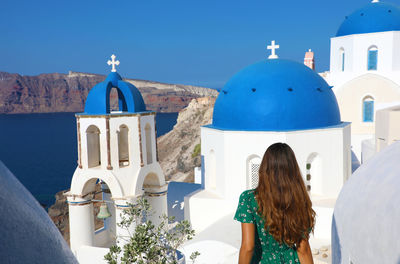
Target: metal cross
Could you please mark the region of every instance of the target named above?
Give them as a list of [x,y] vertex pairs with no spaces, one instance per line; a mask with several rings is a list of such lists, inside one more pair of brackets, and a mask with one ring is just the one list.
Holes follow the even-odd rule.
[[112,65],[111,73],[112,72],[116,72],[116,70],[115,66],[117,66],[121,63],[120,62],[119,60],[115,60],[116,57],[113,53],[111,56],[111,60],[108,60],[107,63],[108,65]]
[[270,43],[272,44],[266,47],[268,48],[266,49],[271,50],[271,55],[267,58],[272,59],[276,59],[279,57],[276,54],[276,49],[279,49],[280,47],[279,45],[275,45],[275,40],[274,40]]

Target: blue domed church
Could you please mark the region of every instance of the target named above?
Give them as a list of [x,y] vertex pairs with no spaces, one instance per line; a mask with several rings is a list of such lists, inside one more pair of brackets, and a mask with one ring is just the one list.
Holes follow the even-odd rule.
[[400,105],[400,6],[375,0],[347,15],[338,26],[337,34],[331,40],[330,71],[325,73],[326,79],[333,88],[337,98],[343,120],[352,123],[352,149],[359,162],[364,163],[371,155],[366,153],[373,153],[375,149],[379,149],[388,143],[374,137],[376,126],[376,112],[385,108]]
[[[284,142],[290,145],[294,151],[308,190],[312,197],[315,209],[319,216],[314,236],[320,240],[330,241],[330,228],[334,202],[342,186],[351,174],[350,123],[342,122],[337,101],[332,89],[322,77],[304,65],[293,61],[281,59],[267,59],[246,67],[233,76],[222,89],[215,103],[212,124],[201,128],[201,148],[203,159],[202,170],[203,190],[185,198],[185,214],[197,232],[213,233],[209,229],[215,222],[224,221],[238,226],[231,227],[238,232],[236,237],[239,241],[226,241],[236,248],[240,243],[240,226],[232,221],[239,196],[244,190],[255,188],[258,184],[258,170],[264,153],[271,144],[278,142]],[[206,209],[214,217],[208,218],[203,214]]]

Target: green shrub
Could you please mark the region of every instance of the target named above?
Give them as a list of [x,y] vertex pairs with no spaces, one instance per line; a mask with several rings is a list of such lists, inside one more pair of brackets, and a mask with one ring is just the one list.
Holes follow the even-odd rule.
[[192,154],[192,158],[196,157],[196,156],[200,155],[201,151],[201,144],[197,144],[194,148],[194,150]]
[[[185,220],[177,223],[173,229],[169,229],[169,223],[174,221],[174,217],[163,216],[160,225],[156,227],[151,221],[146,219],[151,213],[150,205],[145,198],[140,198],[135,205],[131,204],[127,210],[125,210],[122,216],[122,220],[117,226],[128,229],[132,224],[135,225],[135,229],[128,241],[124,244],[122,248],[118,245],[120,241],[117,241],[117,245],[112,246],[104,258],[109,264],[115,264],[119,263],[126,264],[130,263],[145,264],[151,263],[170,264],[174,264],[178,263],[177,249],[185,242],[192,239],[196,233],[191,227],[189,222]],[[194,261],[200,253],[196,251],[189,257]]]

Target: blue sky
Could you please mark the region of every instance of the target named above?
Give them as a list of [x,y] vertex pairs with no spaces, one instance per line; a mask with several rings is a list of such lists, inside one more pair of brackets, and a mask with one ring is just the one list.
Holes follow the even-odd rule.
[[123,77],[143,79],[164,82],[189,84],[220,88],[235,73],[245,66],[266,58],[269,53],[266,48],[270,40],[276,40],[280,47],[277,52],[280,58],[290,59],[302,62],[305,52],[310,48],[316,52],[316,65],[318,71],[329,70],[329,54],[330,38],[334,36],[345,16],[370,2],[369,0],[339,0],[335,1],[305,0],[301,1],[285,0],[274,1],[270,0],[203,0],[199,1],[158,0],[80,1],[2,0],[0,12],[0,71],[31,75],[56,72],[67,73],[69,70],[105,74],[109,73],[109,66],[105,63],[113,52],[121,62],[118,71]]

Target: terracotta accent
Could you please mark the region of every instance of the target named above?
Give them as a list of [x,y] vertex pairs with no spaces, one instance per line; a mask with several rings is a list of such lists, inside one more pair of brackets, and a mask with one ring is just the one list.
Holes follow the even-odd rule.
[[79,168],[82,169],[82,165],[81,152],[81,142],[80,125],[80,119],[77,115],[76,117],[77,121],[77,132],[78,148],[78,162],[77,160]]
[[312,50],[310,48],[309,51],[305,53],[304,63],[305,65],[313,70],[315,70],[315,63],[314,52],[310,51]]
[[144,165],[143,161],[142,144],[141,126],[141,121],[139,116],[138,119],[138,128],[139,138],[139,142],[140,158],[140,166],[143,167]]
[[111,161],[110,144],[110,131],[109,118],[107,115],[106,120],[106,133],[107,149],[107,160],[108,164],[107,166],[107,170],[111,170],[113,169],[111,165]]

